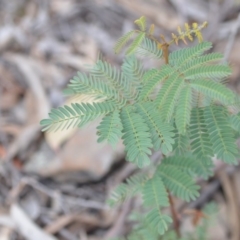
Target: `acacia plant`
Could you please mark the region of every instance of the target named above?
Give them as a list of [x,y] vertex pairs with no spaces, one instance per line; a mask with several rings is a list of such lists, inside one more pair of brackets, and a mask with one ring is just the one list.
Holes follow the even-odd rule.
[[[240,113],[238,113],[238,99],[235,93],[224,85],[225,81],[231,74],[231,70],[227,63],[223,61],[223,55],[219,53],[204,53],[212,48],[212,43],[203,41],[201,31],[207,24],[199,25],[195,22],[190,26],[186,23],[183,31],[179,26],[177,34],[173,34],[170,40],[166,41],[163,35],[158,38],[154,36],[154,24],[147,30],[145,17],[135,20],[138,29],[129,32],[119,39],[115,47],[116,54],[124,47],[128,45],[121,69],[116,68],[106,61],[99,59],[90,69],[88,74],[79,72],[69,83],[65,93],[76,96],[82,95],[90,97],[95,101],[76,103],[50,110],[49,118],[41,121],[44,130],[54,131],[63,130],[72,127],[81,127],[101,116],[102,120],[97,128],[98,142],[106,141],[113,146],[122,138],[125,148],[126,160],[136,164],[141,170],[123,183],[115,190],[110,199],[111,204],[117,204],[137,194],[141,194],[146,213],[143,218],[145,223],[139,231],[148,238],[132,237],[127,239],[159,239],[158,235],[164,235],[173,219],[162,211],[164,207],[168,207],[172,201],[171,196],[173,195],[188,202],[196,199],[199,195],[199,186],[195,183],[196,176],[206,179],[213,174],[213,156],[229,164],[237,164],[238,148],[236,144],[237,135],[240,131]],[[138,56],[154,58],[164,63],[159,68],[145,69]],[[181,40],[185,43],[194,39],[198,39],[199,43],[170,53],[169,46],[176,44]],[[152,151],[162,151],[162,157],[157,164],[151,161]],[[177,224],[173,214],[174,225]]]

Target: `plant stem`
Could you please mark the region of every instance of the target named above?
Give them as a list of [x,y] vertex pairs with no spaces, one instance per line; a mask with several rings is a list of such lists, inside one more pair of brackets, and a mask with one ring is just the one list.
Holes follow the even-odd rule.
[[179,226],[180,228],[180,225],[178,215],[176,211],[173,199],[171,193],[168,191],[170,206],[171,213],[173,221],[174,229],[176,233],[179,238],[181,237]]

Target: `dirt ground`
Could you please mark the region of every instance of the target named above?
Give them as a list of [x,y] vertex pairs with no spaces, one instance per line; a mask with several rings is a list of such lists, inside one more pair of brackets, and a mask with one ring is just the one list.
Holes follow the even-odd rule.
[[[39,122],[46,117],[51,107],[56,107],[70,102],[61,92],[77,71],[85,71],[87,65],[94,63],[100,53],[110,62],[116,65],[120,64],[123,56],[114,54],[113,47],[117,39],[124,33],[134,28],[133,21],[143,15],[147,17],[149,23],[154,23],[158,33],[168,36],[186,22],[209,22],[208,27],[203,31],[204,39],[213,42],[214,51],[222,52],[234,70],[228,86],[240,93],[240,24],[240,0],[234,0],[111,0],[0,0],[0,240],[98,240],[121,236],[129,232],[132,223],[127,219],[130,210],[139,208],[139,199],[134,199],[113,210],[106,205],[106,200],[114,187],[135,172],[136,168],[129,163],[125,162],[123,148],[121,144],[115,149],[107,145],[96,144],[96,123],[83,129],[52,133],[42,133]],[[200,198],[195,202],[183,205],[179,200],[174,199],[178,208],[201,208],[212,200],[217,203],[219,212],[215,223],[209,234],[209,240],[240,240],[240,167],[226,166],[217,161],[214,175],[208,182],[201,182],[202,188]],[[190,216],[181,214],[181,230],[186,231],[192,228]]]

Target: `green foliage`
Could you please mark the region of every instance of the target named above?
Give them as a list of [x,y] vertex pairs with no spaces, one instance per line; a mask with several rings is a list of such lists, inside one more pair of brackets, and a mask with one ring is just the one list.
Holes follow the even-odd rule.
[[166,80],[163,86],[160,90],[159,93],[156,98],[155,102],[156,106],[162,113],[163,118],[168,122],[172,119],[175,107],[179,98],[182,87],[183,89],[184,83],[184,79],[181,77],[176,73],[174,73]]
[[128,56],[129,55],[135,52],[139,46],[140,46],[143,41],[145,37],[145,32],[144,34],[143,32],[139,34],[135,39],[130,46],[127,51]]
[[195,234],[195,239],[201,240],[205,240],[209,239],[208,232],[209,228],[210,230],[216,220],[216,216],[218,212],[218,209],[216,204],[212,202],[211,202],[204,207],[203,212],[206,216],[206,217],[202,219],[202,221],[197,227],[195,231],[195,233],[189,234],[188,239],[191,240]]
[[233,129],[237,132],[240,133],[240,113],[239,113],[235,115],[230,115],[229,118],[230,124]]
[[191,90],[189,85],[186,86],[186,87],[182,89],[180,94],[181,98],[179,100],[178,107],[176,113],[176,126],[179,132],[179,133],[184,135],[186,132],[187,126],[189,125],[190,121],[191,111],[192,101],[192,97]]
[[119,53],[120,51],[128,42],[135,33],[135,31],[131,31],[127,33],[120,38],[117,42],[114,48],[115,52],[115,53]]
[[148,213],[146,217],[146,221],[148,222],[149,226],[152,226],[153,231],[156,232],[156,229],[159,235],[163,235],[168,229],[169,222],[170,223],[172,223],[172,220],[168,215],[162,214],[160,210],[158,209],[153,209]]
[[189,151],[190,147],[190,141],[189,137],[187,133],[184,135],[180,134],[176,128],[175,129],[175,134],[174,141],[175,141],[173,145],[173,150],[174,154],[179,155],[177,156],[184,155],[186,151]]
[[214,156],[213,155],[212,143],[210,139],[207,127],[205,120],[204,111],[202,108],[195,108],[192,110],[191,117],[191,122],[189,130],[190,134],[190,139],[192,139],[191,144],[191,149],[194,155],[195,155],[199,158],[208,157]]
[[143,191],[143,201],[146,207],[154,207],[158,208],[160,206],[169,206],[168,194],[167,193],[164,185],[161,179],[158,175],[154,175],[154,177],[149,180],[144,184]]
[[105,101],[107,102],[95,103],[91,104],[87,103],[72,103],[70,107],[66,105],[62,107],[56,108],[58,109],[53,109],[49,115],[49,119],[41,120],[41,124],[46,127],[42,130],[49,130],[54,131],[67,129],[71,127],[81,127],[88,123],[89,122],[94,120],[102,115],[105,115],[109,113],[117,108],[117,104],[114,104],[114,102],[109,102]]
[[145,16],[140,17],[139,19],[135,20],[135,22],[134,23],[138,26],[141,31],[145,31],[146,29],[146,20]]
[[223,55],[219,53],[209,53],[211,54],[206,54],[202,56],[200,56],[189,62],[182,67],[182,71],[193,71],[191,70],[200,67],[209,63],[219,62],[223,59]]
[[[208,42],[199,43],[195,46],[181,49],[173,52],[166,59],[166,53],[159,42],[152,36],[153,28],[147,31],[146,18],[141,18],[135,22],[139,29],[125,34],[116,44],[115,51],[119,52],[133,36],[136,36],[128,47],[126,54],[131,56],[126,56],[120,69],[103,60],[98,60],[95,65],[91,67],[88,74],[80,73],[70,81],[65,92],[69,95],[86,96],[94,100],[90,103],[86,101],[52,109],[48,118],[41,121],[44,130],[54,131],[67,129],[71,127],[81,127],[98,118],[102,119],[97,129],[98,142],[105,141],[112,145],[116,145],[120,139],[123,140],[127,160],[142,168],[150,165],[152,170],[141,172],[128,179],[117,188],[112,194],[109,201],[111,205],[119,204],[137,194],[141,194],[146,212],[144,219],[144,228],[130,235],[127,240],[142,239],[155,239],[167,231],[172,220],[169,216],[164,213],[163,208],[169,205],[168,194],[172,194],[186,201],[194,200],[199,196],[198,189],[193,177],[200,177],[206,179],[212,175],[213,164],[212,160],[214,156],[227,163],[237,163],[238,149],[236,144],[237,134],[240,134],[240,115],[235,94],[222,83],[231,73],[229,66],[220,64],[223,56],[218,53],[203,54],[213,46]],[[136,55],[165,59],[165,64],[153,69],[146,69]],[[156,167],[151,158],[152,150],[161,151],[163,157]],[[194,30],[187,30],[188,34],[192,33],[199,36],[199,28]],[[232,113],[229,109],[237,106],[236,113]],[[174,35],[176,42],[181,38]],[[192,37],[179,32],[185,36]]]
[[125,201],[126,200],[140,192],[142,188],[149,178],[149,177],[145,172],[141,172],[136,174],[135,174],[126,180],[126,183],[123,183],[118,186],[111,194],[110,198],[109,198],[108,202],[110,206],[114,206]]
[[202,210],[204,217],[200,219],[199,223],[197,225],[194,229],[194,231],[190,231],[186,232],[183,233],[181,238],[178,237],[175,231],[171,230],[168,230],[163,236],[159,237],[156,233],[156,232],[151,229],[147,223],[146,219],[142,218],[140,214],[134,214],[132,218],[132,220],[137,221],[139,222],[135,230],[135,231],[125,238],[110,239],[113,240],[147,240],[145,239],[154,240],[209,240],[209,236],[208,233],[210,229],[214,226],[216,219],[218,211],[218,209],[215,203],[211,202],[211,203],[207,204]]
[[153,146],[154,150],[159,150],[160,148],[163,154],[167,154],[172,151],[172,146],[174,142],[173,137],[174,135],[172,126],[159,118],[159,114],[158,113],[151,102],[143,102],[145,103],[140,103],[136,104],[137,110],[143,119],[147,122],[149,127],[150,127],[151,139]]
[[177,169],[182,171],[186,173],[193,173],[206,179],[210,176],[212,175],[212,170],[213,166],[212,161],[206,158],[207,159],[200,159],[194,156],[194,155],[189,154],[185,156],[177,155],[175,155],[171,157],[165,158],[162,164],[166,166],[170,166]]
[[199,195],[198,191],[199,187],[195,183],[191,176],[183,171],[174,166],[170,166],[163,164],[161,164],[157,170],[158,175],[159,174],[163,181],[166,187],[176,196],[188,202],[191,200],[195,200]]
[[136,49],[136,54],[140,56],[148,57],[152,57],[156,59],[160,59],[162,56],[162,50],[158,48],[157,43],[152,40],[148,38],[144,37],[143,41],[141,43]]
[[210,106],[205,108],[204,113],[209,132],[209,136],[212,143],[214,153],[216,154],[219,159],[221,159],[227,163],[233,163],[237,164],[236,155],[237,157],[238,152],[237,145],[236,145],[233,132],[228,121],[227,115],[227,111],[223,108],[219,106]]
[[172,68],[167,65],[165,65],[159,70],[155,69],[151,69],[151,70],[145,72],[143,80],[144,89],[143,87],[140,93],[139,99],[146,100],[151,97],[151,95],[156,88],[162,81],[166,80],[166,79],[172,72]]
[[[200,57],[204,52],[212,48],[212,43],[208,42],[203,42],[199,44],[198,44],[195,46],[187,48],[183,48],[179,50],[172,52],[169,56],[169,61],[170,65],[176,66],[180,68],[187,64],[189,64],[194,61],[196,61],[195,59]],[[199,63],[199,60],[196,62]],[[202,65],[201,63],[200,67]]]
[[110,113],[103,118],[99,126],[97,127],[98,131],[99,139],[98,137],[98,142],[102,142],[106,140],[107,142],[113,146],[115,146],[118,142],[122,135],[122,127],[119,111],[116,110],[116,111]]
[[126,156],[129,161],[134,162],[141,168],[150,164],[149,154],[150,155],[151,154],[151,150],[152,146],[149,129],[148,125],[144,121],[138,113],[134,112],[132,108],[131,107],[127,107],[122,110],[121,114],[121,118],[123,125],[123,143],[124,143],[127,154]]
[[235,100],[235,96],[231,91],[221,84],[210,80],[195,80],[191,82],[191,87],[201,93],[212,99],[218,100],[220,102],[225,105],[232,104],[233,104]]

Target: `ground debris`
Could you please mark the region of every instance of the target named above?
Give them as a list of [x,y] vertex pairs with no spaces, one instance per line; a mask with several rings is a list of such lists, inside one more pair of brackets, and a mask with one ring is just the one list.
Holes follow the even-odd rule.
[[[213,41],[215,48],[223,53],[230,40],[231,33],[235,30],[234,41],[228,54],[233,70],[233,75],[230,80],[230,86],[240,92],[240,79],[239,63],[240,41],[239,29],[234,29],[240,9],[240,1],[228,0],[219,1],[161,0],[137,0],[133,1],[123,0],[112,1],[106,0],[70,0],[66,1],[52,0],[31,1],[23,0],[0,0],[0,7],[0,205],[0,240],[99,240],[119,236],[128,232],[130,227],[127,216],[131,208],[141,209],[139,199],[129,200],[122,207],[111,209],[105,202],[114,187],[137,170],[133,165],[124,162],[123,146],[120,142],[115,150],[106,145],[97,144],[95,124],[81,130],[70,130],[64,133],[41,133],[39,121],[47,116],[50,107],[56,107],[70,102],[62,94],[62,90],[78,70],[83,71],[98,58],[99,52],[111,63],[118,65],[122,55],[116,56],[112,49],[117,39],[133,27],[133,21],[143,14],[155,25],[157,30],[167,36],[176,30],[177,26],[186,23],[209,21],[209,26],[203,33],[206,40]],[[219,204],[220,211],[215,230],[211,232],[212,240],[226,240],[228,235],[232,236],[231,240],[237,240],[240,213],[239,168],[216,166],[216,174],[209,182],[205,183],[199,199],[186,207],[181,201],[176,204],[182,212],[181,217],[184,221],[183,231],[192,228],[191,219],[181,210],[189,207],[200,208],[207,202],[213,199]],[[231,188],[226,187],[230,184]]]

